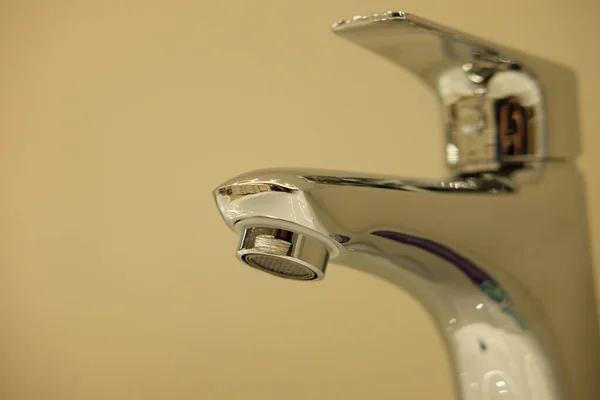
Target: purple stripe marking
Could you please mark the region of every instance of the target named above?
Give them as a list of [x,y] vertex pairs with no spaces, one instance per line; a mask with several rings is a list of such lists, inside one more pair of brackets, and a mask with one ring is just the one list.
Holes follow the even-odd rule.
[[479,285],[487,281],[494,281],[491,277],[466,258],[447,247],[436,242],[422,238],[392,231],[376,231],[371,234],[386,238],[408,245],[422,249],[436,255],[457,267],[475,283]]

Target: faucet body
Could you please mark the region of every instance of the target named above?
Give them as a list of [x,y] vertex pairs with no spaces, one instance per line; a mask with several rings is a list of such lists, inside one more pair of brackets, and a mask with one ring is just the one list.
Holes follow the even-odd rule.
[[[223,183],[213,193],[224,222],[243,237],[237,256],[251,266],[285,277],[308,280],[323,279],[327,260],[382,278],[405,290],[423,304],[444,338],[453,366],[457,398],[465,400],[494,399],[568,399],[595,400],[600,398],[600,345],[592,264],[590,259],[584,183],[572,159],[573,146],[559,146],[566,141],[549,138],[547,129],[554,118],[544,118],[553,107],[563,106],[563,119],[555,123],[573,127],[574,106],[542,101],[545,92],[536,79],[522,80],[527,69],[497,52],[490,62],[492,53],[438,27],[425,29],[423,20],[412,20],[406,29],[406,14],[390,13],[352,20],[378,32],[379,38],[364,43],[381,43],[381,36],[390,41],[397,22],[401,30],[418,28],[430,40],[451,40],[476,50],[477,60],[460,69],[465,73],[456,80],[466,94],[461,96],[439,95],[449,123],[445,124],[450,151],[446,154],[452,171],[448,179],[429,181],[335,171],[276,169],[249,172]],[[426,77],[436,84],[456,72],[455,63],[436,61],[435,68],[426,68]],[[447,59],[457,61],[456,43],[450,43]],[[501,108],[515,99],[517,104],[504,113]],[[349,32],[354,21],[337,24]],[[386,45],[375,50],[395,54]],[[489,89],[496,75],[498,87]],[[464,78],[476,86],[464,86]],[[494,90],[503,96],[490,96]]]
[[234,178],[215,191],[218,206],[228,226],[239,233],[250,227],[276,227],[307,234],[328,246],[332,262],[363,271],[389,281],[412,294],[428,311],[445,340],[453,364],[458,399],[600,399],[600,388],[598,380],[600,345],[594,293],[593,275],[588,246],[583,184],[577,169],[571,162],[549,164],[534,172],[523,172],[507,180],[471,179],[429,182],[310,170],[274,170],[256,171]]

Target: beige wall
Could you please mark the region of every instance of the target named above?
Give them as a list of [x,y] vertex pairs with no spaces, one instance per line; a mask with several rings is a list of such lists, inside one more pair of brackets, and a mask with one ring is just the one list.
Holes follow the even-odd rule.
[[331,264],[327,279],[317,285],[282,281],[243,267],[233,258],[237,239],[221,222],[210,194],[218,183],[245,170],[273,166],[304,166],[434,177],[442,173],[441,142],[433,98],[411,76],[329,34],[330,23],[339,18],[396,6],[433,20],[573,67],[579,76],[584,149],[580,164],[587,178],[595,259],[600,260],[600,184],[594,173],[600,166],[600,130],[598,62],[599,4],[594,0],[414,1],[237,1],[19,1],[0,4],[0,399],[7,399],[394,399],[452,399],[449,368],[441,342],[425,314],[412,299],[376,279]]

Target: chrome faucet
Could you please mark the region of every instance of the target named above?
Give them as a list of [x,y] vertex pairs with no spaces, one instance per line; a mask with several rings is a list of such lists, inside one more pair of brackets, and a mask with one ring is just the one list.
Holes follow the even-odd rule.
[[457,399],[600,400],[600,345],[592,265],[589,250],[584,184],[574,162],[579,151],[576,84],[574,74],[568,69],[401,12],[387,12],[338,21],[332,29],[336,34],[410,70],[436,92],[441,104],[449,173],[447,180],[427,181],[335,171],[272,169],[247,173],[225,182],[213,192],[225,223],[242,237],[237,257],[250,266],[280,277],[307,281],[323,279],[328,260],[378,276],[411,293],[428,310],[445,341],[452,362]]

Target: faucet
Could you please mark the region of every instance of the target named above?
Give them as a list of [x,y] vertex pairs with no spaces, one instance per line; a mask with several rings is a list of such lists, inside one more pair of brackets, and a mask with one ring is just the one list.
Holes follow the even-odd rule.
[[549,399],[600,400],[600,341],[587,224],[584,182],[574,162],[579,151],[576,80],[569,69],[403,12],[390,11],[342,20],[334,24],[333,33],[411,71],[433,90],[440,102],[448,175],[442,180],[409,179],[350,172],[284,168],[247,172],[224,183],[214,191],[215,202],[227,226],[242,237],[236,256],[245,264],[278,277],[306,281],[323,280],[329,261],[384,279],[413,295],[427,310],[443,338],[451,361],[457,398],[465,400],[486,399],[545,400]]

